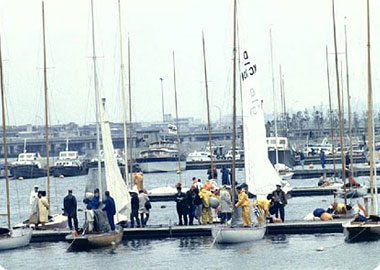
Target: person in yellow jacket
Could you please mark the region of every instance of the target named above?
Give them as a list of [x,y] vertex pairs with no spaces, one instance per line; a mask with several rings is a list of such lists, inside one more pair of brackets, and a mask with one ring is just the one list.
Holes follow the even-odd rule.
[[269,209],[270,205],[270,201],[268,200],[257,200],[253,202],[253,206],[254,208],[258,207],[260,211],[260,216],[257,218],[259,223],[264,223],[266,222],[266,218],[269,218],[270,216]]
[[47,221],[48,223],[49,205],[49,203],[46,197],[46,191],[41,191],[41,197],[38,201],[39,217],[39,222],[43,224],[45,224]]
[[137,187],[138,192],[139,190],[143,190],[143,174],[141,170],[138,171],[138,172],[134,174],[134,185],[138,186]]
[[209,198],[214,195],[208,190],[204,187],[203,187],[200,192],[199,195],[203,203],[202,212],[202,224],[204,225],[208,223],[208,224],[212,224],[213,222],[213,218],[210,203]]
[[244,190],[239,186],[238,185],[237,190],[239,194],[238,198],[238,202],[234,205],[237,207],[241,207],[242,209],[242,215],[243,223],[244,227],[249,227],[253,224],[252,223],[250,212],[250,205],[248,197]]

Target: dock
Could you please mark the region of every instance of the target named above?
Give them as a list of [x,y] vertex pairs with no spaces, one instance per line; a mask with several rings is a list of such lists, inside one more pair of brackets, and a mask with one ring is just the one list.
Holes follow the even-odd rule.
[[[194,237],[211,236],[211,233],[213,225],[176,226],[160,225],[155,226],[154,225],[144,228],[125,228],[124,231],[123,240],[144,239],[157,239],[183,237]],[[297,234],[312,234],[335,233],[343,233],[343,229],[342,224],[348,220],[343,219],[339,219],[331,221],[288,221],[284,223],[268,224],[266,234],[269,235]],[[31,240],[32,243],[41,242],[52,242],[65,241],[66,236],[71,233],[68,229],[62,230],[40,230],[34,231]]]
[[[335,171],[331,168],[324,168],[326,169],[319,168],[315,168],[311,169],[306,166],[306,164],[304,169],[298,169],[298,168],[294,170],[294,174],[292,177],[293,179],[297,179],[318,178],[322,176],[325,172],[328,177],[333,176],[334,172]],[[354,177],[363,176],[368,176],[370,175],[370,171],[369,166],[354,166]],[[337,176],[341,175],[341,166],[339,163],[336,168],[335,172]],[[377,167],[377,174],[380,174],[380,168]]]

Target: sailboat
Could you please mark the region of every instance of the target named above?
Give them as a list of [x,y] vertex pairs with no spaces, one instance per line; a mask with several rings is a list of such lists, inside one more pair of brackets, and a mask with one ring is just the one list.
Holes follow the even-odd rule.
[[378,214],[378,200],[377,191],[374,195],[374,189],[378,190],[377,189],[376,178],[374,180],[374,137],[373,121],[372,108],[372,89],[371,66],[370,41],[370,15],[369,0],[367,0],[367,53],[368,61],[367,65],[368,93],[368,141],[370,165],[370,174],[371,196],[371,212],[368,218],[360,218],[360,215],[349,222],[343,224],[345,239],[348,242],[354,242],[362,240],[374,240],[380,238],[380,217]]
[[[100,100],[100,91],[98,83],[96,64],[94,12],[93,0],[91,0],[92,28],[93,58],[94,72],[95,104],[96,108],[97,143],[98,156],[100,153],[100,129],[101,129],[104,160],[104,170],[101,169],[100,158],[98,159],[97,182],[92,179],[88,179],[100,190],[100,194],[106,190],[110,191],[110,195],[114,198],[116,211],[115,220],[115,224],[121,224],[129,220],[130,210],[130,197],[127,184],[125,183],[115,157],[111,134],[111,130],[105,107],[105,99]],[[115,231],[103,232],[89,232],[85,227],[83,233],[77,237],[75,233],[67,236],[66,240],[71,243],[71,248],[95,248],[109,246],[117,244],[121,242],[123,234],[123,229],[121,225],[116,225]],[[90,177],[95,174],[90,173]]]
[[[248,186],[248,191],[256,195],[258,199],[262,199],[266,197],[268,193],[272,192],[275,188],[277,184],[281,184],[282,180],[277,172],[269,160],[267,154],[267,149],[263,105],[260,93],[260,89],[257,85],[257,68],[251,48],[251,44],[242,42],[241,54],[240,56],[241,60],[242,94],[243,119],[244,139],[245,163],[245,181]],[[231,244],[259,240],[264,237],[266,230],[266,224],[258,224],[257,226],[246,228],[228,225],[216,226],[212,228],[212,233],[215,243],[224,244]],[[233,132],[232,143],[234,148],[236,144],[236,74],[236,19],[237,5],[236,0],[234,2],[234,42],[233,81]],[[232,189],[235,190],[235,157],[233,154],[232,173]],[[283,190],[289,191],[287,187]]]
[[[43,47],[43,55],[44,87],[45,114],[45,127],[46,149],[46,156],[47,170],[46,174],[47,178],[47,188],[48,202],[51,203],[50,197],[51,193],[50,182],[49,147],[49,127],[48,122],[49,124],[48,111],[48,96],[47,73],[47,56],[46,52],[45,29],[45,20],[44,1],[42,1],[42,13]],[[50,215],[50,211],[51,207],[50,206],[49,213],[49,221],[44,224],[45,225],[40,224],[36,227],[43,229],[49,229],[66,228],[67,221],[67,217],[61,214]],[[16,227],[22,227],[26,225],[31,225],[28,219],[21,224],[17,224]]]
[[11,229],[10,201],[9,190],[8,160],[8,153],[6,131],[6,127],[5,104],[5,97],[3,69],[2,63],[1,44],[1,37],[0,39],[0,83],[1,93],[2,115],[2,125],[4,152],[5,181],[6,185],[6,192],[7,212],[7,216],[8,228],[0,228],[0,250],[4,250],[13,249],[29,245],[30,240],[32,235],[32,229],[28,228]]

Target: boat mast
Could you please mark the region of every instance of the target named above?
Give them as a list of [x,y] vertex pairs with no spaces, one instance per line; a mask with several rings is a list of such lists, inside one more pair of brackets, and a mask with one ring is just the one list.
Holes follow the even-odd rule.
[[207,111],[208,131],[208,137],[210,152],[211,172],[212,179],[214,179],[214,172],[213,168],[214,166],[213,155],[212,142],[211,123],[210,114],[209,97],[208,84],[207,73],[206,58],[205,43],[204,34],[202,30],[202,35],[203,55],[204,68],[205,86],[205,91],[206,97]]
[[275,81],[274,76],[273,57],[273,52],[272,37],[272,33],[270,28],[270,42],[271,56],[271,60],[272,78],[273,104],[274,121],[275,131],[276,144],[275,157],[275,167],[276,171],[278,171],[278,167],[277,166],[279,160],[278,151],[278,144],[277,139],[278,141],[277,118],[276,97],[275,94]]
[[374,214],[374,188],[373,169],[374,165],[373,136],[373,131],[372,108],[372,86],[371,69],[371,65],[370,42],[370,17],[369,4],[369,0],[367,0],[367,63],[368,61],[367,69],[368,91],[368,145],[369,149],[370,169],[370,181],[371,203],[371,214]]
[[342,178],[344,190],[344,203],[346,206],[347,202],[347,197],[345,175],[345,168],[344,149],[343,132],[344,132],[343,128],[341,108],[340,86],[339,75],[338,60],[337,43],[336,30],[335,13],[335,9],[334,0],[332,0],[333,25],[334,40],[335,58],[335,65],[336,81],[337,85],[338,107],[338,114],[340,133],[339,131],[340,139],[341,160],[342,168]]
[[124,145],[124,156],[125,164],[124,168],[125,182],[127,186],[129,185],[128,172],[128,163],[127,142],[127,132],[126,117],[127,119],[126,112],[127,108],[126,107],[126,93],[125,84],[124,69],[123,54],[122,33],[122,26],[121,11],[121,7],[120,0],[118,0],[118,9],[119,31],[119,36],[120,58],[120,73],[121,79],[122,109],[123,123]]
[[6,127],[5,106],[5,92],[4,85],[3,66],[1,48],[1,36],[0,38],[0,81],[1,93],[2,115],[2,129],[3,137],[4,159],[4,163],[5,177],[6,189],[7,211],[7,215],[8,229],[11,229],[10,208],[9,184],[8,165],[8,150],[7,146]]
[[69,139],[67,137],[66,142],[66,146],[65,151],[69,151],[69,145],[68,147],[69,143]]
[[[46,150],[47,172],[47,181],[48,199],[49,204],[50,202],[50,170],[49,149],[49,128],[48,107],[48,95],[47,74],[47,64],[46,47],[46,43],[45,22],[44,1],[42,1],[42,16],[43,38],[43,63],[44,85],[44,91],[45,113],[45,128],[46,146]],[[49,209],[49,214],[50,212],[50,207]]]
[[181,166],[180,161],[181,163],[180,148],[180,143],[179,128],[178,109],[177,95],[176,78],[175,58],[174,50],[173,52],[173,77],[174,85],[175,99],[175,103],[176,121],[176,127],[177,143],[177,147],[178,155],[177,153],[178,160],[177,173],[179,177],[179,181],[181,184]]
[[[281,98],[281,109],[282,119],[286,118],[286,115],[285,110],[286,112],[285,105],[285,99],[284,84],[282,70],[281,63],[279,66],[280,90]],[[286,158],[286,151],[285,146],[284,144],[283,155],[283,162],[285,166],[286,164],[285,165]],[[284,127],[285,131],[284,135],[287,137],[287,126],[285,121],[281,121],[283,122],[282,126]]]
[[[241,127],[241,150],[244,150],[244,120],[243,113],[243,109],[242,86],[242,80],[240,75],[239,78],[239,86],[240,94],[241,112],[241,119],[242,123]],[[240,43],[238,38],[237,41],[237,47],[238,61],[239,71],[238,69],[239,75],[241,72],[241,65],[240,50]],[[239,26],[237,21],[237,36],[239,36]],[[244,156],[245,158],[245,155]],[[244,172],[245,174],[245,171]]]
[[[131,186],[132,186],[133,176],[133,154],[132,149],[133,145],[132,134],[132,92],[131,83],[132,85],[131,76],[131,63],[130,58],[131,60],[130,53],[130,40],[128,36],[128,79],[129,85],[128,83],[129,101],[129,153],[130,157],[129,164]],[[127,167],[127,162],[126,165]]]
[[330,83],[329,68],[328,53],[328,49],[326,45],[326,56],[327,74],[328,92],[329,102],[329,106],[330,124],[331,144],[331,149],[333,161],[333,164],[334,180],[336,176],[336,163],[335,158],[334,139],[333,118],[332,103],[331,94]]
[[23,150],[25,154],[27,152],[26,147],[26,143],[27,139],[25,137],[24,141],[24,145]]
[[348,120],[350,144],[350,161],[351,159],[350,166],[350,172],[353,176],[354,171],[353,164],[353,151],[352,138],[352,134],[351,109],[351,98],[349,88],[349,76],[348,57],[347,37],[346,24],[344,28],[345,32],[345,46],[346,74],[346,83],[347,93],[348,113]]
[[100,97],[98,84],[96,58],[95,37],[94,11],[93,0],[91,0],[91,14],[92,36],[92,54],[93,52],[92,58],[93,62],[94,84],[95,96],[96,118],[96,135],[98,162],[98,181],[100,193],[100,200],[102,197],[102,186],[101,165],[100,144],[100,124],[99,113],[100,109],[99,107]]
[[161,78],[160,77],[161,84],[161,88],[162,104],[162,119],[163,123],[165,122],[165,118],[164,107],[164,96],[163,81],[165,79]]
[[233,76],[232,74],[233,80],[233,116],[232,123],[233,121],[232,136],[232,182],[232,201],[233,211],[235,208],[236,195],[235,192],[236,170],[236,150],[235,152],[236,146],[236,74],[236,45],[237,39],[236,35],[237,21],[237,0],[234,0],[233,31]]

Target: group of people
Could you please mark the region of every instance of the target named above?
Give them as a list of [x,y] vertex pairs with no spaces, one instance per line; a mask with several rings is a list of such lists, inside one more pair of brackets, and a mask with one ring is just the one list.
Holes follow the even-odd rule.
[[134,228],[136,222],[137,227],[145,227],[147,224],[149,218],[149,214],[151,207],[152,207],[148,196],[146,190],[140,189],[137,195],[137,192],[133,191],[129,194],[131,194],[131,206],[130,223],[132,228]]
[[43,225],[48,222],[49,218],[49,210],[50,206],[48,201],[46,197],[46,191],[41,190],[40,191],[38,186],[36,184],[30,194],[30,200],[29,200],[31,208],[31,214],[29,218],[29,223],[32,224],[39,225],[37,224],[41,224]]

